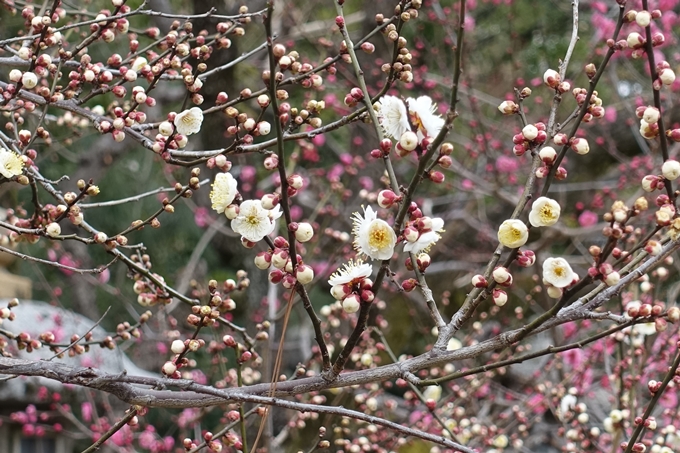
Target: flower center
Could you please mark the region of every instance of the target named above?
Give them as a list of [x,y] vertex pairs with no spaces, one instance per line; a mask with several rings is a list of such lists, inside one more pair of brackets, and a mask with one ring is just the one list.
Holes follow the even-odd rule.
[[380,249],[389,246],[390,236],[385,226],[377,222],[372,224],[369,228],[369,232],[368,237],[369,246],[376,249]]
[[566,273],[564,268],[559,266],[554,268],[554,272],[557,277],[564,277]]
[[522,237],[522,233],[519,229],[515,228],[513,228],[512,227],[511,232],[512,239],[517,240],[518,240]]
[[545,206],[541,208],[540,213],[542,220],[547,221],[552,220],[554,217],[551,207]]

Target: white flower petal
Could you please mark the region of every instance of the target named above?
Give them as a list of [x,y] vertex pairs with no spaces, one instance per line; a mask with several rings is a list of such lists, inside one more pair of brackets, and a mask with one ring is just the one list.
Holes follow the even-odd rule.
[[554,200],[547,197],[540,197],[534,201],[529,216],[529,221],[533,227],[540,227],[551,226],[558,222],[561,210],[560,205]]
[[562,258],[547,258],[543,264],[543,279],[548,283],[558,288],[563,288],[568,286],[573,282],[575,274],[566,260]]
[[396,96],[385,95],[380,99],[378,112],[377,112],[380,124],[388,136],[398,141],[403,133],[410,130],[410,126],[408,120],[408,115],[406,107],[403,101]]
[[178,133],[185,135],[190,135],[200,131],[203,119],[203,113],[201,109],[197,107],[192,108],[184,111],[176,115],[174,120],[174,124]]
[[497,235],[499,242],[503,245],[509,248],[517,248],[525,244],[528,239],[528,229],[524,223],[517,219],[507,219],[500,226]]
[[446,120],[435,114],[436,110],[436,105],[429,96],[421,96],[416,99],[410,98],[407,99],[409,112],[411,116],[411,121],[417,128],[420,137],[434,137],[438,135]]
[[361,254],[365,255],[374,260],[383,260],[390,259],[393,254],[397,239],[395,232],[389,224],[383,220],[377,218],[377,213],[369,206],[364,209],[364,216],[357,212],[354,213],[353,218],[354,225],[353,232],[355,237],[354,244],[355,249]]
[[371,265],[360,260],[355,261],[357,262],[351,261],[345,263],[342,269],[338,268],[334,274],[333,273],[328,281],[330,286],[342,285],[367,278],[371,276],[373,270]]
[[237,182],[230,173],[220,173],[216,175],[210,194],[210,198],[212,203],[212,208],[219,213],[224,213],[226,207],[232,203],[237,193]]
[[20,156],[13,152],[3,148],[0,148],[0,174],[6,178],[11,178],[22,174],[24,166],[24,164]]
[[272,233],[275,227],[275,223],[270,217],[270,212],[263,208],[260,200],[246,200],[240,205],[238,216],[231,221],[231,228],[246,239],[252,242],[257,242],[261,240],[266,236]]

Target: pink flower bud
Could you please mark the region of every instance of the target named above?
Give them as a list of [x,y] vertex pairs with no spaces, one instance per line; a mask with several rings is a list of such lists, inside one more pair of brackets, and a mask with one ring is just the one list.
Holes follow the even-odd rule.
[[278,166],[279,160],[277,155],[273,154],[272,155],[267,157],[264,161],[264,168],[270,171],[275,170]]
[[662,45],[665,41],[665,37],[663,33],[659,32],[657,32],[652,35],[652,46],[655,47]]
[[428,254],[424,253],[422,253],[417,257],[416,262],[417,263],[420,273],[425,272],[426,269],[430,266],[431,262],[431,258]]
[[311,267],[303,264],[298,264],[296,271],[296,278],[300,283],[304,285],[309,283],[313,281],[314,277],[314,272]]
[[531,267],[535,263],[536,257],[534,252],[530,250],[526,250],[524,251],[520,251],[516,259],[520,266],[526,268]]
[[629,48],[634,49],[639,49],[645,46],[646,41],[639,33],[635,32],[631,32],[626,39],[626,42]]
[[294,174],[289,176],[287,180],[289,185],[295,189],[298,190],[302,188],[304,183],[304,181],[303,177],[297,174]]
[[351,89],[350,94],[352,97],[358,101],[362,100],[364,97],[363,91],[359,88],[357,87],[355,87]]
[[486,279],[483,275],[479,274],[473,276],[471,282],[474,287],[479,288],[485,288],[489,285]]
[[512,279],[512,277],[510,273],[507,268],[500,266],[495,268],[492,274],[492,275],[497,284],[502,284]]
[[519,157],[525,154],[526,150],[526,147],[522,144],[518,144],[513,147],[513,153],[517,156]]
[[270,272],[268,277],[270,282],[276,284],[280,283],[282,280],[284,276],[284,272],[279,269],[275,269]]
[[405,292],[412,292],[418,284],[416,279],[411,278],[402,282],[402,285],[401,285]]
[[561,81],[561,77],[560,77],[559,73],[551,69],[545,71],[543,78],[545,84],[550,87],[556,89],[559,85]]
[[402,197],[396,195],[392,190],[386,189],[388,190],[383,190],[378,193],[377,201],[380,207],[385,208],[389,208],[393,206],[397,202],[401,201]]
[[362,301],[367,303],[371,303],[375,298],[373,291],[369,290],[362,290],[360,296]]
[[657,183],[658,183],[660,179],[658,176],[654,175],[646,175],[642,180],[642,187],[644,191],[648,192],[652,192],[657,189]]
[[433,170],[434,171],[430,171],[429,176],[428,174],[430,180],[437,184],[444,182],[445,178],[445,176],[442,172]]
[[271,261],[272,257],[270,252],[261,252],[256,255],[254,262],[255,264],[259,269],[264,270],[268,269],[271,265]]
[[365,42],[361,44],[361,48],[365,53],[370,54],[374,53],[375,49],[375,47],[372,43],[368,42]]
[[502,306],[505,305],[508,299],[507,293],[505,291],[498,289],[494,289],[493,292],[493,298],[494,304],[498,306]]
[[587,154],[590,150],[589,145],[586,139],[580,138],[573,138],[571,141],[571,148],[578,154],[583,155]]

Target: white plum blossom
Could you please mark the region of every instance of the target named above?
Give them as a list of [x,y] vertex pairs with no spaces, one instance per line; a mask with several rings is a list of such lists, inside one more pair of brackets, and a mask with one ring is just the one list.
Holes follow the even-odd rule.
[[[445,120],[436,114],[436,105],[429,96],[421,96],[417,98],[407,98],[405,102],[394,96],[386,95],[382,97],[377,105],[377,114],[381,125],[387,136],[396,140],[400,140],[404,133],[409,131],[416,132],[419,140],[421,140],[425,137],[433,137],[437,136],[445,123]],[[416,129],[412,131],[411,125]]]
[[137,57],[133,62],[131,66],[130,65],[130,69],[136,72],[140,72],[148,63],[147,59],[143,57]]
[[176,115],[174,120],[174,124],[178,133],[184,135],[190,135],[200,131],[203,119],[203,111],[198,107],[194,107],[184,111]]
[[237,193],[237,180],[229,173],[218,173],[215,177],[210,194],[210,199],[212,203],[212,209],[220,214],[224,213],[226,209],[233,201]]
[[24,166],[24,164],[20,156],[13,152],[3,148],[0,148],[0,174],[8,179],[22,174]]
[[421,96],[416,99],[408,98],[407,102],[412,124],[416,126],[419,137],[433,137],[437,136],[444,125],[445,121],[441,116],[435,114],[436,110],[436,105],[429,96]]
[[61,228],[59,224],[55,222],[51,222],[53,223],[48,224],[46,228],[46,232],[49,236],[54,237],[58,237],[61,233]]
[[377,218],[377,213],[369,206],[364,208],[364,217],[358,212],[354,213],[353,218],[354,248],[361,254],[365,255],[374,260],[386,260],[392,257],[397,239],[396,234],[391,226],[383,220]]
[[560,205],[554,200],[547,197],[540,197],[534,201],[529,216],[529,221],[533,227],[539,227],[552,226],[558,221],[561,210]]
[[373,269],[371,265],[360,260],[355,261],[350,261],[344,264],[342,268],[338,268],[330,277],[328,281],[329,285],[333,286],[359,282],[371,276]]
[[380,124],[387,135],[392,138],[397,140],[401,137],[403,133],[410,130],[406,106],[402,100],[395,96],[385,95],[379,100],[377,113]]
[[438,401],[440,400],[442,394],[442,390],[441,386],[437,385],[433,385],[426,387],[426,388],[423,392],[423,396],[425,400],[429,400]]
[[447,350],[449,351],[461,349],[463,346],[460,340],[456,339],[457,338],[452,338],[448,341],[447,346]]
[[404,247],[404,251],[417,255],[422,252],[428,252],[430,249],[441,237],[439,233],[443,232],[444,220],[440,218],[431,218],[431,222],[432,226],[430,230],[423,232],[421,232],[417,239],[413,242],[407,242]]
[[507,219],[500,226],[497,235],[499,242],[503,245],[509,248],[517,248],[525,244],[528,239],[528,228],[523,222],[517,219]]
[[563,288],[568,286],[573,282],[575,275],[568,262],[563,258],[547,258],[543,264],[543,279],[552,286],[559,288]]
[[261,240],[266,236],[273,232],[275,225],[275,220],[279,218],[282,214],[279,204],[273,210],[267,210],[262,207],[261,200],[246,200],[240,205],[238,215],[231,222],[231,229],[250,242],[257,242]]

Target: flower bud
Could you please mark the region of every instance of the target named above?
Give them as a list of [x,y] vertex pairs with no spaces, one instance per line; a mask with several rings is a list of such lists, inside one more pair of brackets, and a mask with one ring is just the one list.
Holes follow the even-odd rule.
[[540,150],[539,155],[543,162],[547,164],[550,164],[554,162],[557,156],[557,153],[555,149],[549,146],[546,146]]
[[360,298],[357,294],[353,293],[348,296],[344,298],[342,304],[343,310],[347,313],[354,313],[358,311],[360,307]]
[[613,271],[606,276],[605,280],[604,280],[607,285],[608,286],[612,286],[616,284],[620,281],[620,275],[617,271]]
[[167,376],[171,376],[172,375],[177,371],[177,367],[173,362],[169,361],[163,365],[162,370],[163,374]]
[[401,285],[405,292],[410,292],[414,290],[418,284],[417,280],[411,278],[404,281],[403,281]]
[[636,13],[635,17],[635,21],[639,26],[644,28],[648,26],[650,24],[652,17],[649,11],[643,10]]
[[171,351],[175,354],[180,354],[184,352],[185,350],[185,346],[183,341],[181,340],[174,340],[171,345]]
[[393,191],[387,189],[382,191],[378,193],[377,201],[380,207],[384,208],[388,208],[392,207],[395,203],[400,201],[401,197],[396,195]]
[[550,87],[556,89],[559,85],[561,81],[561,77],[560,77],[559,73],[551,69],[545,71],[543,78],[545,84]]
[[411,131],[408,131],[403,133],[399,141],[399,145],[400,145],[402,149],[408,152],[413,151],[417,147],[418,143],[418,139],[415,133]]
[[664,85],[671,85],[675,80],[675,74],[672,69],[668,68],[662,70],[658,73],[659,79]]
[[311,267],[304,264],[298,264],[296,271],[296,278],[300,283],[304,285],[309,283],[313,281],[314,277],[314,272]]
[[33,88],[37,85],[38,79],[35,73],[31,72],[24,72],[21,78],[21,81],[24,87],[28,89],[32,89]]
[[662,167],[662,173],[665,178],[669,180],[674,180],[680,177],[680,162],[674,160],[668,159],[670,160],[665,161]]
[[654,107],[650,106],[643,111],[642,119],[646,122],[650,124],[656,124],[658,121],[660,117],[660,113],[658,109]]
[[507,268],[501,266],[496,268],[495,268],[492,274],[493,277],[496,282],[496,283],[501,284],[505,283],[512,279],[512,277]]
[[60,235],[61,233],[61,228],[59,224],[55,222],[51,222],[53,223],[48,224],[46,228],[46,233],[51,237],[56,237]]
[[477,288],[486,288],[488,285],[488,283],[484,276],[480,274],[476,274],[478,275],[473,276],[471,280],[472,285]]
[[535,139],[538,135],[538,130],[535,125],[529,124],[522,129],[522,134],[526,140],[531,141]]
[[498,107],[498,110],[505,115],[510,115],[518,112],[519,111],[519,107],[515,102],[506,100],[507,101],[503,101]]
[[259,269],[264,270],[268,269],[271,265],[271,261],[272,257],[270,252],[259,252],[254,259],[255,264]]
[[586,139],[580,138],[574,138],[571,142],[571,147],[577,154],[582,155],[588,154],[590,150],[589,145]]
[[498,306],[502,306],[505,305],[508,299],[507,293],[505,291],[497,289],[493,289],[493,298],[494,304]]
[[296,240],[302,243],[307,242],[312,239],[314,235],[314,231],[310,223],[304,222],[300,222],[297,229],[295,233]]
[[628,36],[626,40],[626,42],[629,48],[634,49],[638,49],[644,47],[646,41],[639,33],[635,32],[631,32]]
[[337,300],[342,300],[346,297],[351,293],[351,289],[348,285],[342,284],[338,284],[340,285],[334,285],[331,289],[330,291],[332,296]]

